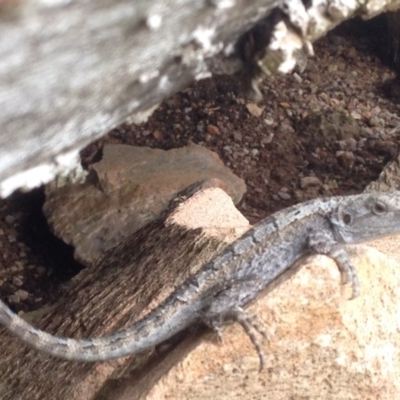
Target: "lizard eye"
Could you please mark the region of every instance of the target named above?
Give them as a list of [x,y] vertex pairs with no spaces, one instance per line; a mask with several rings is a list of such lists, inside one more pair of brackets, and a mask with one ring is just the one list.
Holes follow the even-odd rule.
[[349,225],[353,222],[353,218],[351,214],[347,213],[343,213],[342,218],[342,220],[345,225]]
[[372,212],[377,215],[381,215],[385,213],[387,210],[387,205],[381,202],[377,202],[373,204],[372,208]]

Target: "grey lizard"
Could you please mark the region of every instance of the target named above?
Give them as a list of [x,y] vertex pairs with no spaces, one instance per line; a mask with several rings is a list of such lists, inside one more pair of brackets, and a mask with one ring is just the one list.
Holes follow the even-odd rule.
[[124,330],[100,338],[76,339],[57,337],[35,328],[10,310],[4,303],[0,301],[0,323],[25,342],[37,349],[67,360],[92,361],[106,360],[131,355],[159,344],[186,328],[203,322],[217,330],[223,324],[232,321],[240,323],[252,341],[258,353],[262,367],[265,362],[264,352],[256,334],[265,333],[254,317],[245,312],[243,308],[288,271],[295,262],[304,256],[315,253],[327,255],[334,259],[340,271],[342,284],[351,283],[353,298],[359,295],[359,283],[357,273],[350,260],[343,244],[361,243],[387,235],[400,233],[400,192],[364,194],[311,200],[283,210],[267,218],[254,226],[213,260],[202,267],[199,272],[193,275],[162,303],[142,319]]

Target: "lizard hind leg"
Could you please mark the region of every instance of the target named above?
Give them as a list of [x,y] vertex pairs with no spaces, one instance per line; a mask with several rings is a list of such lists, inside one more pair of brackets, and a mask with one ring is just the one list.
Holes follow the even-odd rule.
[[203,321],[217,333],[219,341],[223,343],[223,338],[221,332],[222,325],[228,322],[236,322],[240,324],[255,348],[260,360],[260,372],[265,367],[266,361],[265,353],[257,333],[264,338],[269,339],[263,323],[258,316],[258,315],[247,313],[242,308],[238,307],[222,315]]
[[256,334],[259,333],[263,338],[268,339],[266,331],[258,315],[245,312],[242,308],[238,308],[232,312],[232,319],[241,325],[245,332],[248,336],[256,350],[259,357],[260,363],[260,371],[264,369],[266,363],[266,359],[264,350]]

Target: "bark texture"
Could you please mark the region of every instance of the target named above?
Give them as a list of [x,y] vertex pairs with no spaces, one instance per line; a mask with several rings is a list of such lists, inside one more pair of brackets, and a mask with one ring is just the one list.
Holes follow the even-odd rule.
[[0,126],[0,194],[5,196],[18,187],[30,187],[49,180],[58,172],[71,170],[77,163],[77,151],[135,114],[134,122],[143,120],[150,110],[168,96],[186,86],[194,80],[211,75],[207,60],[221,52],[256,21],[266,16],[273,0],[189,1],[172,0],[134,1],[129,0],[69,1],[46,1],[26,0],[19,3],[0,1]]
[[196,80],[217,72],[232,73],[243,66],[237,57],[230,58],[239,38],[271,13],[274,8],[282,5],[290,25],[280,24],[271,45],[279,53],[271,58],[283,60],[279,71],[287,72],[294,66],[293,51],[317,39],[344,20],[356,15],[369,18],[390,8],[394,9],[400,5],[399,0],[363,0],[356,2],[343,2],[339,0],[325,0],[305,6],[301,0],[262,0],[153,0],[145,1],[117,0],[101,0],[93,2],[78,0],[25,0],[19,1],[1,0],[0,8],[0,196],[7,196],[18,188],[31,188],[52,180],[55,176],[75,173],[74,179],[81,178],[78,153],[84,146],[100,137],[124,121],[143,121],[162,100]]
[[[156,222],[136,233],[115,249],[107,254],[99,263],[83,271],[65,286],[54,304],[27,316],[36,325],[47,331],[70,337],[91,337],[113,332],[128,325],[162,301],[190,272],[199,268],[226,244],[199,235],[200,230],[187,230],[176,225],[165,226],[162,222]],[[0,399],[5,400],[27,399],[34,400],[54,400],[123,399],[123,393],[129,392],[129,399],[143,398],[148,391],[195,343],[194,337],[174,352],[175,345],[161,346],[159,350],[145,352],[136,356],[109,362],[93,363],[83,363],[63,361],[29,349],[3,329],[0,332]]]

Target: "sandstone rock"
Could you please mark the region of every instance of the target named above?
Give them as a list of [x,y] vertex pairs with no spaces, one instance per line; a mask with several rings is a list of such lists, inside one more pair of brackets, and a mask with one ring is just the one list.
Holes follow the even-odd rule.
[[400,256],[397,250],[399,241],[394,237],[390,240],[382,240],[373,244],[388,255],[368,246],[358,246],[352,257],[360,276],[361,284],[361,296],[349,302],[339,286],[340,277],[335,263],[325,256],[312,256],[300,271],[274,291],[251,307],[249,311],[258,314],[265,323],[270,341],[264,344],[267,361],[266,369],[260,373],[258,357],[248,338],[237,324],[223,329],[223,345],[204,341],[155,386],[147,399],[169,398],[190,400],[210,398],[227,399],[263,399],[276,400],[305,398],[314,399],[373,399],[390,400],[400,398],[400,321],[398,317],[400,274]]

